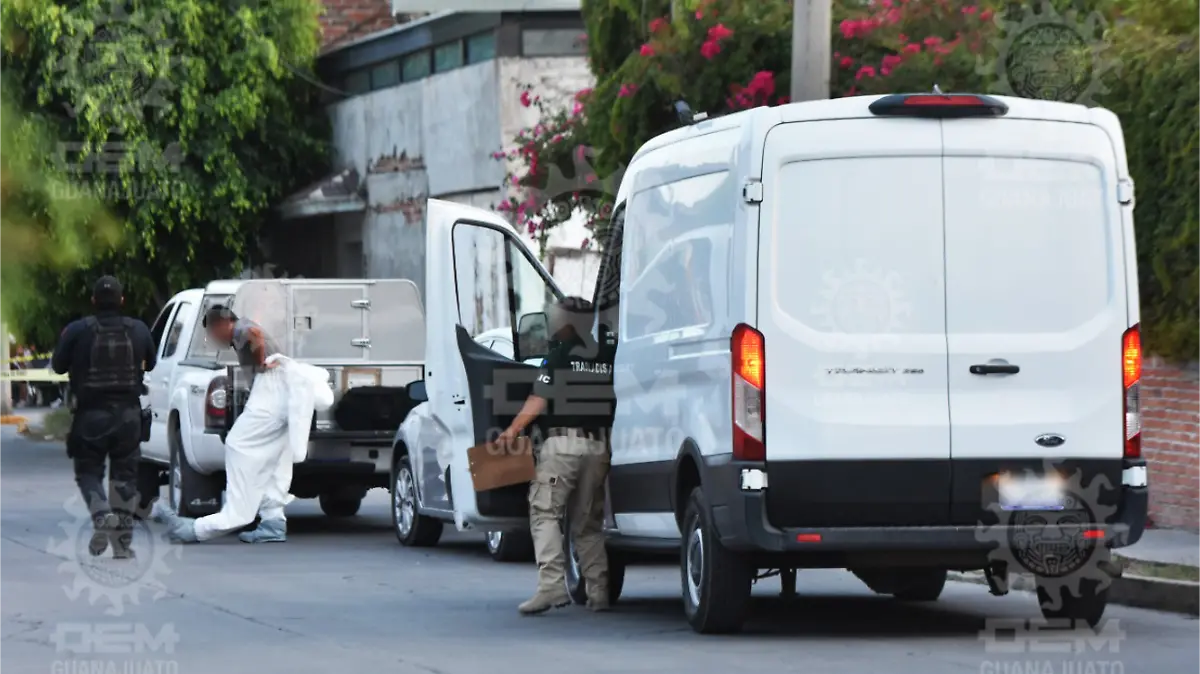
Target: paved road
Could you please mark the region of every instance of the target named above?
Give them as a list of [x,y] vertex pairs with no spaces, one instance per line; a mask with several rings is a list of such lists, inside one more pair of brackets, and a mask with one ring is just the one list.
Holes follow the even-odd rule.
[[[717,638],[694,635],[681,617],[678,570],[669,566],[631,569],[620,611],[597,616],[577,607],[534,618],[520,618],[514,608],[533,589],[533,566],[492,563],[477,536],[450,535],[446,544],[429,552],[401,548],[390,533],[385,494],[374,491],[362,516],[336,526],[307,501],[292,508],[292,540],[286,545],[249,546],[230,540],[182,548],[142,540],[138,564],[107,562],[82,570],[73,551],[82,520],[64,506],[75,494],[61,445],[28,443],[5,429],[0,440],[2,543],[0,548],[3,624],[0,663],[5,674],[306,673],[364,672],[465,674],[545,672],[598,673],[838,673],[1121,674],[1194,674],[1198,669],[1198,623],[1182,617],[1120,607],[1109,608],[1111,640],[1024,639],[1024,653],[981,638],[986,618],[1020,620],[1038,616],[1031,595],[990,598],[982,586],[952,583],[936,605],[905,605],[870,594],[849,574],[835,570],[800,573],[800,599],[792,606],[775,599],[777,581],[761,582],[755,616],[742,636]],[[115,596],[122,600],[123,614],[109,616]],[[1072,652],[1046,653],[1056,645]]]

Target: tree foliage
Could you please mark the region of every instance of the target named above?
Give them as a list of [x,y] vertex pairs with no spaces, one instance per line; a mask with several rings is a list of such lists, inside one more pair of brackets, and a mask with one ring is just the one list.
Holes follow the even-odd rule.
[[[1007,26],[1026,20],[1029,12],[1053,13],[1081,23],[1098,16],[1106,34],[1080,37],[1097,43],[1058,54],[1078,77],[1097,77],[1085,59],[1112,58],[1121,68],[1103,76],[1099,103],[1119,114],[1124,128],[1131,171],[1138,188],[1136,220],[1143,330],[1149,349],[1176,359],[1196,359],[1198,346],[1197,220],[1200,209],[1196,155],[1200,145],[1196,121],[1200,105],[1195,66],[1198,57],[1197,0],[1053,0],[1048,3],[930,0],[874,0],[836,3],[831,86],[833,96],[923,91],[938,83],[944,91],[994,91],[999,81],[996,63],[1005,44]],[[649,0],[583,0],[590,61],[596,82],[572,130],[574,138],[586,138],[593,148],[601,177],[618,171],[646,141],[679,125],[671,105],[684,99],[697,111],[719,114],[747,107],[783,103],[789,77],[792,3],[788,0]],[[1059,88],[1069,90],[1073,82],[1059,83]]]
[[30,276],[40,290],[15,318],[30,336],[43,343],[56,335],[63,320],[86,311],[91,280],[101,273],[115,273],[125,282],[127,303],[135,313],[153,314],[171,293],[232,273],[255,251],[255,235],[272,205],[293,186],[314,176],[302,174],[323,165],[329,124],[307,79],[319,47],[319,3],[315,0],[13,0],[3,12],[3,65],[15,107],[40,119],[58,149],[39,158],[44,170],[70,176],[77,188],[55,199],[104,203],[121,224],[119,240],[90,263],[65,272],[61,267],[35,265]]

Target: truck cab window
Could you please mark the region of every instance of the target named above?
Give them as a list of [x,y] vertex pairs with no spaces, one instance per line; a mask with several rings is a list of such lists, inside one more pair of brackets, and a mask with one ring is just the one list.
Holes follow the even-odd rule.
[[167,322],[170,317],[175,305],[174,303],[168,303],[162,310],[154,322],[151,331],[154,344],[156,348],[162,347],[162,339],[166,330]]
[[161,358],[168,358],[173,356],[176,352],[181,339],[184,326],[184,317],[186,314],[186,310],[190,308],[190,304],[186,302],[179,303],[180,309],[177,313],[166,335],[166,342],[162,349]]

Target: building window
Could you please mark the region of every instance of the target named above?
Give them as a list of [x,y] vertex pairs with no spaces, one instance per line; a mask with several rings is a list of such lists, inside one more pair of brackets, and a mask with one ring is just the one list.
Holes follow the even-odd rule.
[[370,75],[368,71],[363,70],[349,74],[345,79],[343,85],[343,90],[350,95],[357,95],[369,92],[371,88]]
[[571,29],[526,29],[522,31],[522,54],[527,57],[552,56],[577,56],[586,54],[586,44],[583,28]]
[[461,67],[463,64],[463,44],[460,40],[455,42],[437,47],[434,53],[434,70],[439,73]]
[[403,78],[403,82],[411,82],[429,76],[431,71],[430,52],[426,51],[422,51],[408,56],[404,59],[402,70]]
[[400,83],[400,64],[398,60],[393,60],[375,66],[370,70],[371,88],[374,90],[395,86]]
[[468,38],[466,43],[467,63],[472,64],[494,59],[496,51],[496,39],[494,31],[475,35]]

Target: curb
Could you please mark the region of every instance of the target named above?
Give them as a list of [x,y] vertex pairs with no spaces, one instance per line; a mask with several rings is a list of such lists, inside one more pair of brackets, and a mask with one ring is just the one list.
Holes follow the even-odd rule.
[[[1200,616],[1200,583],[1170,579],[1152,578],[1126,574],[1110,582],[1108,598],[1109,603],[1141,608],[1196,616]],[[1036,592],[1036,582],[1032,576],[1024,574],[1011,574],[1010,579],[1010,591]],[[948,580],[984,585],[988,585],[982,571],[960,572],[951,571],[948,575]]]

